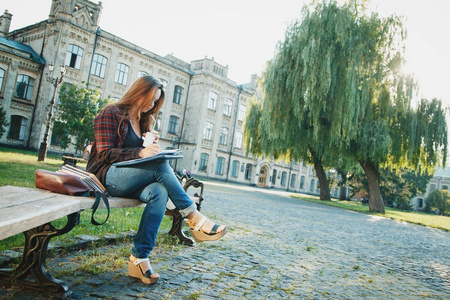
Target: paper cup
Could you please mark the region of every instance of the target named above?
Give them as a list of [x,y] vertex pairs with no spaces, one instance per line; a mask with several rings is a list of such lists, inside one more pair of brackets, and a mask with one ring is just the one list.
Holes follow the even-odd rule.
[[144,139],[143,146],[146,147],[150,145],[153,144],[155,137],[152,133],[148,132],[142,137],[143,141]]

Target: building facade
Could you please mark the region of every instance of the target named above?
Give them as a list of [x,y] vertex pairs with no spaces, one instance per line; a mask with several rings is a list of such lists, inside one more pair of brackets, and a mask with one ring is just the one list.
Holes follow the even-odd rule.
[[[221,180],[314,194],[318,194],[318,181],[313,168],[302,163],[289,163],[245,155],[243,143],[243,123],[247,106],[251,98],[258,95],[257,76],[252,76],[249,83],[239,84],[228,78],[228,66],[223,65],[208,57],[187,63],[171,55],[161,56],[101,29],[99,23],[103,4],[84,0],[52,0],[49,18],[38,23],[9,32],[12,14],[6,11],[0,18],[0,105],[6,111],[9,124],[6,134],[0,139],[0,144],[15,146],[37,151],[45,133],[46,122],[54,87],[48,79],[51,75],[46,66],[53,62],[56,73],[60,65],[66,65],[64,83],[79,85],[86,82],[99,91],[103,98],[109,97],[117,101],[139,76],[148,75],[154,76],[163,82],[166,95],[166,100],[160,112],[155,129],[161,133],[160,143],[163,148],[179,148],[184,150],[182,158],[171,163],[176,171],[186,170],[195,175]],[[54,152],[67,152],[58,146],[58,136],[53,136],[50,129],[48,150]],[[338,189],[332,189],[332,196],[338,196]]]

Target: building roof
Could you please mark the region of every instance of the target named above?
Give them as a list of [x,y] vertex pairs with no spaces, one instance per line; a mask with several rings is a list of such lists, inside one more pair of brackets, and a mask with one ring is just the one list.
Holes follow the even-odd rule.
[[40,56],[29,46],[18,42],[13,40],[8,39],[4,37],[0,36],[0,46],[4,46],[11,49],[18,50],[21,52],[13,51],[15,52],[8,51],[7,49],[3,49],[7,52],[10,52],[15,55],[18,55],[31,60],[34,62],[41,64],[45,64],[45,58],[41,56]]

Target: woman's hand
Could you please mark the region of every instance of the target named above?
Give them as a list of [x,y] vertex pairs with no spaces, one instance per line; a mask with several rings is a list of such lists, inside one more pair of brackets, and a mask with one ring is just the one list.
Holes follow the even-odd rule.
[[157,144],[151,144],[141,150],[139,153],[139,156],[142,158],[147,157],[158,154],[159,153],[162,151],[159,145]]

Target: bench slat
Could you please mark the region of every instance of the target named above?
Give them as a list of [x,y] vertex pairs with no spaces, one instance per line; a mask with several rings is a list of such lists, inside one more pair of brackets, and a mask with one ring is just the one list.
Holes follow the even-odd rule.
[[50,193],[42,190],[31,188],[24,188],[8,186],[0,187],[0,195],[10,200],[12,203],[7,203],[2,200],[2,207],[0,207],[0,240],[55,220],[81,210],[81,201],[74,197]]

